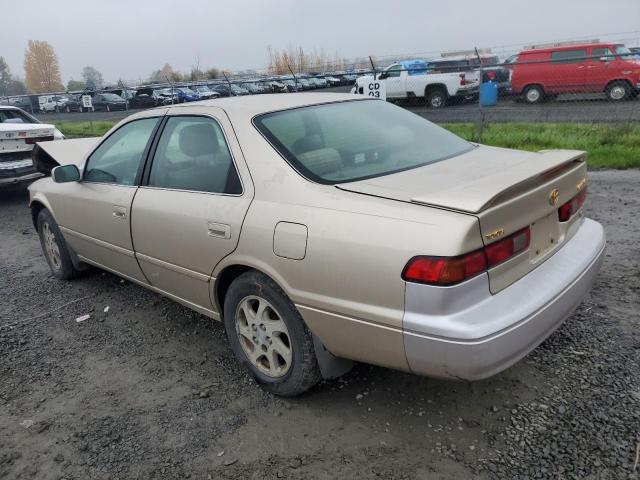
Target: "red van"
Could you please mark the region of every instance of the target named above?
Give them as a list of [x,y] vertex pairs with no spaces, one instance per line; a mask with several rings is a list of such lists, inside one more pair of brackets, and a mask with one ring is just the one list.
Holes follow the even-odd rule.
[[604,92],[610,100],[619,101],[637,96],[640,89],[640,62],[625,45],[610,43],[590,43],[524,50],[518,54],[517,63],[513,65],[511,81],[513,93],[521,96],[528,103],[535,104],[547,99],[552,99],[562,93],[589,93]]

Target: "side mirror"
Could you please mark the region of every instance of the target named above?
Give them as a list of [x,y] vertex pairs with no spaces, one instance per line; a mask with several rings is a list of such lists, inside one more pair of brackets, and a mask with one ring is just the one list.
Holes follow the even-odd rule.
[[71,164],[67,165],[59,166],[53,168],[51,172],[52,178],[55,183],[61,183],[76,182],[80,180],[80,174],[79,170],[76,165]]
[[610,60],[609,57],[603,56],[599,58],[600,62],[608,62]]
[[379,74],[378,79],[380,80],[388,78],[388,72],[383,72]]

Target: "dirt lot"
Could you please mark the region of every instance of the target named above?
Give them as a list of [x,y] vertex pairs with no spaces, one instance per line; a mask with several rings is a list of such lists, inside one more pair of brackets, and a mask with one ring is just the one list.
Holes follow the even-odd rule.
[[[438,381],[360,364],[342,380],[323,383],[301,398],[285,401],[263,392],[234,363],[222,326],[110,274],[94,271],[68,284],[49,275],[27,208],[24,190],[0,191],[0,289],[0,478],[77,479],[288,478],[507,479],[640,479],[640,468],[633,474],[637,446],[640,441],[640,214],[640,171],[591,173],[587,214],[605,225],[609,242],[605,265],[593,290],[566,324],[524,361],[490,380],[471,384]],[[91,318],[79,324],[75,318],[88,312]]]

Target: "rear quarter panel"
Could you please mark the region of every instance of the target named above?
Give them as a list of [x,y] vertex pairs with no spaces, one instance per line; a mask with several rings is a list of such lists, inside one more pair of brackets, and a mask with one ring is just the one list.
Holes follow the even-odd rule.
[[[477,218],[472,216],[340,190],[332,186],[315,184],[299,176],[252,126],[235,127],[255,185],[255,197],[246,216],[236,251],[221,262],[212,274],[216,277],[230,265],[248,265],[265,273],[275,280],[297,306],[310,329],[318,336],[332,353],[345,357],[400,369],[407,370],[402,337],[405,286],[401,273],[408,260],[416,255],[455,255],[479,248],[482,244]],[[274,254],[274,228],[280,221],[306,225],[308,233],[305,257],[299,261]]]

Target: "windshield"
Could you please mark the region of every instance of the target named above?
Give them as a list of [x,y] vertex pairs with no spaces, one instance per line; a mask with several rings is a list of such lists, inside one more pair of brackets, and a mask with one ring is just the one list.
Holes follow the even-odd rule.
[[210,89],[206,86],[199,86],[195,89],[199,92],[210,92]]
[[305,177],[319,183],[334,184],[381,176],[422,166],[461,154],[471,149],[473,145],[411,112],[383,101],[370,100],[366,101],[351,101],[306,107],[261,115],[254,120],[256,126],[292,166]]
[[103,95],[104,99],[114,101],[118,101],[122,100],[122,98],[115,94],[111,93],[106,93],[104,94]]
[[617,45],[615,48],[615,53],[622,56],[632,56],[633,54],[626,46],[622,45]]

